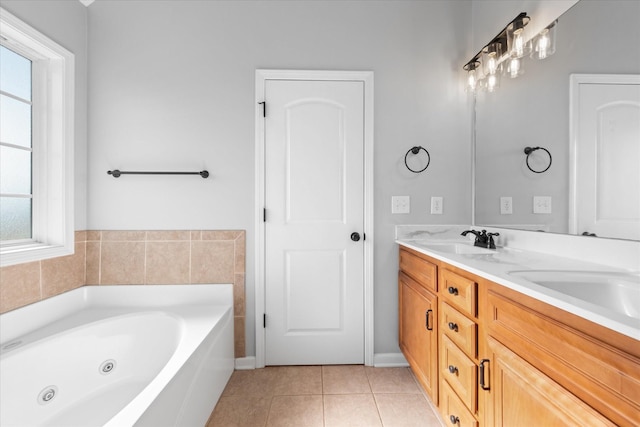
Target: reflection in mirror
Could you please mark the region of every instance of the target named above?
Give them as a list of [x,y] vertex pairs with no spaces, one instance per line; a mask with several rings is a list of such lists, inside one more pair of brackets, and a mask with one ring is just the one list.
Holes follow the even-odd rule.
[[[581,0],[558,19],[555,54],[542,60],[527,59],[524,63],[524,74],[516,79],[503,78],[499,89],[494,93],[480,92],[476,95],[475,224],[489,226],[568,233],[570,220],[570,101],[569,86],[571,74],[640,74],[640,26],[636,23],[640,12],[640,1],[591,1]],[[554,158],[551,167],[543,173],[533,173],[527,165],[526,147],[545,147]],[[544,150],[537,150],[530,154],[529,163],[533,168],[544,168],[549,159]],[[501,214],[500,197],[512,197],[511,214]],[[599,235],[600,237],[633,238],[631,233],[613,236]],[[536,210],[551,213],[534,213],[534,197],[536,201]],[[619,175],[633,177],[633,170]]]

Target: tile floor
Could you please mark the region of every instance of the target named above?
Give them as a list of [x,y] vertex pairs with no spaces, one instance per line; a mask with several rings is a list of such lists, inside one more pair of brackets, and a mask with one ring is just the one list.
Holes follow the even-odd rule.
[[206,427],[361,427],[422,427],[441,426],[440,420],[422,393],[409,368],[376,368],[358,365],[269,367],[261,369],[234,372]]

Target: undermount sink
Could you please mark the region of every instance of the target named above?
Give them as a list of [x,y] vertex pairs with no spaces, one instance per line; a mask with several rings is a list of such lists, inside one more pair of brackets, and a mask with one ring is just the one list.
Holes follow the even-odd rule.
[[495,250],[488,249],[474,246],[470,244],[464,243],[415,243],[416,245],[425,249],[439,252],[455,254],[494,254]]
[[539,285],[590,303],[599,306],[604,307],[629,317],[640,319],[640,276],[631,274],[608,272],[549,270],[518,270],[508,272],[509,275],[522,278]]

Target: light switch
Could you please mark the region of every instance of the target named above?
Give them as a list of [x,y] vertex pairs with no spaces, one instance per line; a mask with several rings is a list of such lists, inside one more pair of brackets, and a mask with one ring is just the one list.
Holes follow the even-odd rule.
[[392,214],[397,214],[410,213],[410,196],[392,196]]
[[533,214],[548,214],[552,213],[552,198],[549,196],[533,196]]

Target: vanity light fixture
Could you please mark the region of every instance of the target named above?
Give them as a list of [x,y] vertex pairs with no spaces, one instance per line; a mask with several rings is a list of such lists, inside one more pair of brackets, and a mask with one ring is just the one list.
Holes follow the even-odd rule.
[[544,29],[531,40],[528,36],[526,28],[530,21],[530,17],[523,11],[515,17],[506,27],[487,44],[470,60],[462,67],[467,73],[467,91],[474,92],[479,88],[485,89],[489,92],[494,92],[499,86],[502,73],[511,78],[516,78],[524,73],[523,61],[525,56],[530,56],[537,59],[543,59],[555,53],[555,44],[557,20]]

